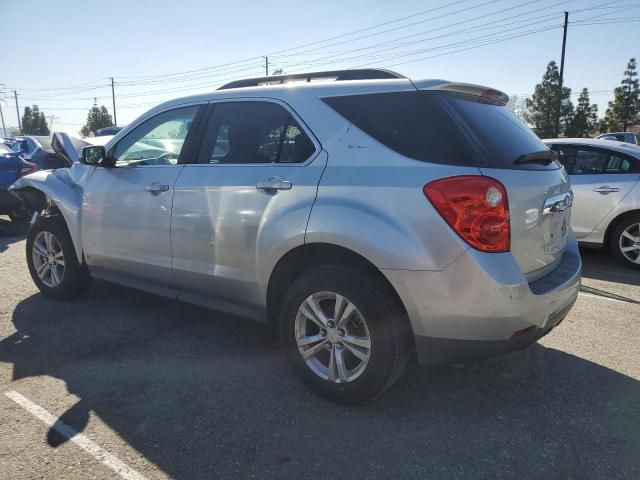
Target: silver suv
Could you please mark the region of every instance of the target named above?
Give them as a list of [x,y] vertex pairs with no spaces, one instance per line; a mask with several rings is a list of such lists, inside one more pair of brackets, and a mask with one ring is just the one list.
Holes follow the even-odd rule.
[[212,93],[169,101],[147,112],[103,146],[85,146],[81,162],[69,169],[36,173],[18,181],[12,190],[39,213],[27,238],[27,261],[33,279],[43,294],[64,300],[85,291],[92,276],[271,324],[278,329],[294,369],[312,390],[337,401],[360,402],[380,394],[398,378],[412,350],[423,364],[465,363],[526,347],[551,330],[565,317],[577,297],[581,268],[577,244],[569,227],[572,198],[568,177],[548,148],[507,109],[505,94],[485,87],[439,80],[415,81],[385,70],[351,70],[236,81]]

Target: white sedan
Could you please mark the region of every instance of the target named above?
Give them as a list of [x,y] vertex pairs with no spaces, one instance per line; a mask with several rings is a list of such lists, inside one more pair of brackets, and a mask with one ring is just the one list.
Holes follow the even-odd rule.
[[570,177],[574,196],[574,205],[572,209],[571,226],[581,244],[593,244],[607,247],[630,267],[640,270],[640,147],[632,144],[606,140],[577,138],[544,139],[547,146],[558,153],[561,161]]

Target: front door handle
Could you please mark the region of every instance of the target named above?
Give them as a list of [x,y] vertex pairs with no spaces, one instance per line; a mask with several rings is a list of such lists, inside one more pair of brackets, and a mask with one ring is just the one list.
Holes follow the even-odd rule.
[[168,191],[170,187],[168,186],[170,185],[160,184],[157,182],[153,182],[152,184],[145,186],[145,190],[150,193],[155,194]]
[[284,181],[277,177],[272,177],[264,181],[256,183],[256,189],[268,192],[273,192],[283,190],[291,190],[293,185],[291,181]]
[[594,189],[593,191],[601,194],[604,195],[611,193],[619,192],[620,190],[621,189],[615,187],[611,187],[604,185],[606,186],[601,186]]

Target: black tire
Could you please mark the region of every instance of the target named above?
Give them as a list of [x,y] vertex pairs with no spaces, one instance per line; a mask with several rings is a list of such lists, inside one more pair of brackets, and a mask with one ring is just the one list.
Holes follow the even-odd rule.
[[[63,219],[59,217],[40,217],[28,232],[26,247],[26,259],[32,279],[41,292],[48,297],[59,300],[71,299],[84,293],[90,284],[90,277],[87,267],[79,263],[73,243]],[[33,252],[34,242],[40,232],[49,232],[55,237],[63,253],[64,267],[60,283],[56,286],[47,286],[37,274]]]
[[[622,221],[620,221],[612,233],[610,241],[610,247],[616,256],[618,258],[629,268],[640,270],[640,264],[627,257],[621,249],[621,241],[624,243],[625,247],[633,246],[633,241],[628,238],[623,238],[624,232],[632,226],[632,235],[640,239],[640,212],[626,216]],[[631,256],[634,256],[637,252],[640,262],[640,245],[635,244],[639,249],[631,252]],[[628,251],[626,255],[630,255]]]
[[[388,285],[367,269],[345,264],[336,264],[312,268],[299,277],[289,289],[283,302],[280,320],[281,338],[291,364],[304,383],[321,396],[340,403],[354,404],[368,401],[382,393],[396,381],[403,371],[409,355],[411,334],[406,314]],[[312,371],[303,358],[296,343],[295,326],[299,308],[308,296],[318,292],[332,292],[343,296],[357,308],[367,325],[371,342],[370,357],[365,369],[358,377],[345,383],[335,383],[321,377]]]

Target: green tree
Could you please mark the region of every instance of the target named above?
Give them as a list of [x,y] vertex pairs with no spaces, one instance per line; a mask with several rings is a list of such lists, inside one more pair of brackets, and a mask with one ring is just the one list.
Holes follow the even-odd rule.
[[547,66],[545,74],[543,75],[542,82],[536,85],[532,96],[526,100],[526,106],[527,110],[524,114],[525,120],[541,138],[546,138],[555,136],[555,132],[556,118],[558,114],[558,103],[560,103],[560,132],[565,130],[568,118],[573,110],[573,106],[570,100],[571,89],[567,87],[563,87],[561,93],[559,86],[559,72],[555,61],[551,61]]
[[90,134],[95,134],[96,131],[102,128],[114,126],[111,115],[108,112],[107,108],[103,105],[99,108],[96,102],[88,112],[86,124],[82,128],[80,133],[87,137]]
[[31,134],[33,127],[33,113],[31,107],[27,106],[24,109],[24,111],[21,122],[21,134]]
[[610,102],[606,114],[608,120],[607,127],[608,131],[626,131],[627,127],[631,126],[638,121],[638,115],[640,111],[640,90],[637,70],[637,66],[635,58],[631,58],[624,73],[624,78],[621,82],[621,86],[614,89],[614,100]]
[[279,75],[283,75],[284,73],[284,72],[282,68],[278,68],[278,69],[273,70],[272,75],[274,76]]
[[583,88],[578,99],[578,104],[574,111],[569,118],[567,127],[565,132],[568,137],[588,137],[590,133],[596,130],[599,126],[597,112],[597,105],[590,103],[589,93],[587,88]]
[[50,133],[44,113],[40,111],[38,105],[32,105],[32,107],[25,107],[22,119],[22,134],[27,135],[49,135]]
[[526,122],[527,106],[527,98],[515,94],[510,96],[508,101],[507,106],[512,112],[522,120]]

